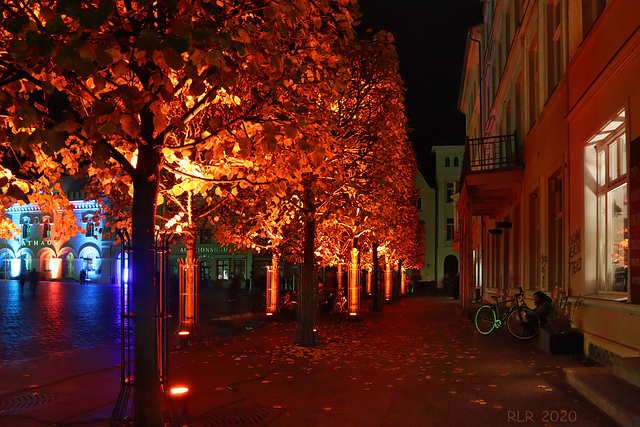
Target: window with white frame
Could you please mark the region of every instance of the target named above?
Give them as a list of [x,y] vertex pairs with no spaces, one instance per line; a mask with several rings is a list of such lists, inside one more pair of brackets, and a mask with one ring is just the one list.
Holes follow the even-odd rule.
[[452,203],[453,201],[452,197],[455,193],[455,183],[451,182],[449,182],[446,184],[447,192],[446,203]]
[[610,133],[594,146],[596,153],[597,185],[597,284],[600,292],[627,292],[628,248],[628,208],[627,185],[627,146],[624,131],[623,121],[614,121],[607,127],[612,127],[619,122],[619,127]]
[[446,156],[448,157],[445,157],[444,166],[446,167],[450,167],[451,163],[451,161],[450,157]]
[[455,233],[454,226],[454,219],[452,218],[447,218],[446,221],[446,240],[453,240],[454,238],[454,231]]

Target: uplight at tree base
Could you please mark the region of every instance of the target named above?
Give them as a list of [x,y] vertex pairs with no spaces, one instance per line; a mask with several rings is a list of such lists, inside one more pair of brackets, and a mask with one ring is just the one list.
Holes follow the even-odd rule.
[[183,330],[178,332],[178,340],[180,344],[180,345],[187,344],[189,343],[190,339],[190,332],[188,331]]
[[178,410],[181,415],[187,415],[187,410],[189,395],[189,391],[188,387],[181,386],[177,387],[170,388],[170,399],[175,409]]
[[187,393],[188,393],[189,389],[186,387],[176,387],[171,389],[171,394],[175,396],[178,395],[183,395]]

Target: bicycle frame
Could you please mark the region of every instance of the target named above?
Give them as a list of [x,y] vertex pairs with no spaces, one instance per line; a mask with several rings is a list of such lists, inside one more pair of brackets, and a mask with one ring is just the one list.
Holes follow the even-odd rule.
[[[495,301],[495,303],[491,305],[494,310],[496,314],[496,318],[500,321],[500,326],[508,317],[512,312],[521,308],[527,307],[526,303],[522,295],[517,295],[516,298],[508,300],[500,301]],[[511,302],[517,302],[506,311],[501,317],[498,305],[503,304],[509,303]]]

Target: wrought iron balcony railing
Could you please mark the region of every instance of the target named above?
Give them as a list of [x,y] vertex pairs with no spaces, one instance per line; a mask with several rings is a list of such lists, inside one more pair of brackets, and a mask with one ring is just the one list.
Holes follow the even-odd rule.
[[522,153],[522,148],[517,139],[515,131],[513,134],[467,139],[465,153],[463,169],[463,174],[485,171],[490,172],[503,169],[523,166]]

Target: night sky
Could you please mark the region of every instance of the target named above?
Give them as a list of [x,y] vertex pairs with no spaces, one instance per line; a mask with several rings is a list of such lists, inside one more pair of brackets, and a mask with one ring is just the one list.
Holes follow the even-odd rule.
[[464,143],[465,133],[464,116],[458,112],[458,99],[464,51],[468,29],[482,20],[482,3],[478,0],[359,0],[362,22],[357,33],[363,33],[368,29],[389,31],[394,35],[400,63],[400,71],[406,87],[406,111],[412,131],[409,136],[416,151],[418,161],[424,172],[431,173],[430,150],[433,145],[452,145]]

